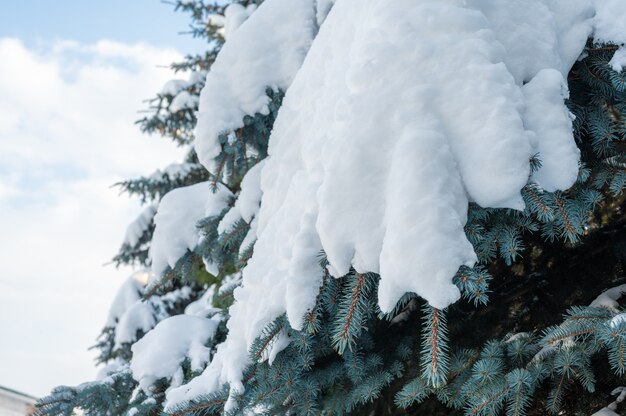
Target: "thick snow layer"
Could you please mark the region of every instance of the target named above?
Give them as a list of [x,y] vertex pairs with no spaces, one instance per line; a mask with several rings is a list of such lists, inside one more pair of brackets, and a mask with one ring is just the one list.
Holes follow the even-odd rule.
[[[620,29],[601,20],[610,6],[616,14],[619,2],[598,0],[599,13],[594,21],[595,0],[394,0],[336,0],[329,11],[299,71],[294,64],[282,89],[289,86],[271,136],[268,159],[261,171],[261,208],[251,224],[258,238],[231,307],[228,337],[201,376],[167,394],[169,404],[219,389],[226,382],[232,389],[226,411],[235,408],[234,396],[243,390],[242,373],[249,363],[248,348],[266,325],[285,312],[293,329],[300,329],[303,315],[313,307],[322,277],[317,258],[323,249],[329,261],[329,272],[338,278],[351,270],[380,273],[379,306],[384,311],[390,311],[405,292],[415,292],[435,307],[444,308],[459,299],[459,291],[451,282],[460,265],[473,265],[477,258],[463,231],[469,200],[486,207],[523,209],[520,189],[529,181],[531,156],[538,152],[544,166],[531,178],[547,190],[567,189],[577,177],[579,155],[571,130],[571,119],[564,102],[567,92],[564,80],[593,30],[617,42]],[[202,162],[211,171],[221,150],[217,135],[241,127],[243,115],[266,111],[265,86],[276,87],[266,73],[266,62],[250,52],[281,41],[277,35],[265,42],[263,27],[285,25],[278,10],[303,9],[290,20],[309,22],[307,1],[267,0],[227,43],[218,60],[229,71],[210,73],[201,98],[196,148]],[[254,62],[262,62],[261,70],[249,71]],[[309,39],[290,35],[306,46]]]
[[522,87],[526,102],[525,125],[536,134],[535,148],[542,162],[541,168],[533,176],[533,180],[547,191],[552,192],[569,188],[575,181],[578,175],[578,162],[580,158],[580,152],[572,138],[572,116],[568,110],[563,104],[565,98],[568,98],[567,84],[561,73],[554,69],[543,69],[529,82]]
[[[324,248],[335,276],[346,274],[352,265],[358,272],[378,272],[382,275],[379,298],[381,308],[389,311],[406,291],[417,292],[434,306],[444,307],[457,299],[459,293],[450,281],[460,265],[471,265],[476,258],[463,233],[467,204],[466,195],[483,206],[523,208],[518,190],[528,181],[529,159],[536,147],[574,146],[571,131],[546,144],[543,136],[571,123],[563,102],[562,76],[544,98],[530,87],[528,103],[521,88],[526,77],[539,86],[554,81],[554,74],[560,75],[562,60],[551,57],[560,50],[555,46],[545,53],[546,59],[535,59],[535,49],[543,44],[542,32],[551,34],[557,44],[554,20],[537,27],[540,33],[528,39],[531,49],[507,51],[493,26],[507,25],[510,31],[512,18],[527,19],[529,13],[518,15],[519,2],[507,9],[505,3],[484,1],[468,2],[469,7],[459,7],[453,2],[422,2],[389,7],[377,1],[358,2],[346,1],[336,3],[285,100],[270,142],[270,156],[262,176],[263,201],[259,219],[259,238],[247,275],[270,275],[281,270],[280,262],[268,262],[274,270],[256,270],[260,251],[275,257],[283,255],[283,241],[292,241],[304,227],[300,221],[313,223],[322,245],[308,247],[312,253]],[[576,178],[578,160],[574,151],[574,157],[558,157],[551,166],[561,177],[552,179],[546,169],[544,182],[553,187],[569,187]],[[504,63],[516,63],[531,54],[536,64],[515,77]],[[551,14],[544,4],[531,2],[536,14]],[[303,260],[291,254],[281,272]],[[297,326],[301,310],[288,311],[291,324]],[[297,226],[286,232],[287,217],[296,217]],[[277,244],[273,253],[266,253],[264,245]],[[319,278],[310,278],[309,287],[314,286]],[[298,305],[311,305],[298,298]],[[538,115],[548,107],[551,113]]]
[[140,386],[144,391],[149,392],[154,382],[162,378],[172,379],[177,373],[182,372],[181,365],[185,358],[189,358],[192,372],[201,370],[210,359],[210,349],[205,347],[205,343],[214,336],[218,323],[213,320],[196,316],[184,315],[178,315],[163,320],[140,340],[131,347],[133,355],[130,365],[134,379],[139,382]]
[[124,244],[127,244],[133,247],[137,244],[146,231],[151,225],[153,218],[157,211],[157,204],[148,204],[142,211],[138,217],[131,223],[127,227],[124,240]]
[[218,215],[225,208],[232,197],[232,193],[225,187],[219,184],[214,193],[211,189],[212,185],[208,181],[190,186],[178,188],[166,194],[160,202],[157,213],[154,218],[155,229],[150,249],[150,256],[152,263],[152,272],[158,279],[168,266],[174,267],[176,263],[188,250],[192,251],[197,245],[199,238],[199,233],[196,227],[197,222],[206,217]]
[[626,2],[623,0],[595,0],[596,9],[594,39],[599,42],[608,42],[620,44],[626,44]]
[[215,172],[216,164],[214,159],[221,151],[221,146],[218,138],[221,133],[235,130],[243,126],[243,116],[257,113],[268,114],[269,110],[266,89],[285,90],[291,83],[303,60],[313,38],[316,26],[314,0],[266,0],[228,39],[220,52],[207,77],[205,86],[201,94],[195,135],[197,139],[195,145],[199,159],[211,172]]
[[[562,75],[567,79],[568,72],[581,55],[583,48],[593,29],[593,18],[595,14],[594,0],[544,0],[544,3],[549,7],[554,19],[555,27],[557,35],[558,48],[562,64]],[[523,28],[519,27],[518,33],[523,31]]]
[[316,14],[318,26],[319,25],[323,24],[323,23],[335,2],[335,0],[317,0],[317,16]]

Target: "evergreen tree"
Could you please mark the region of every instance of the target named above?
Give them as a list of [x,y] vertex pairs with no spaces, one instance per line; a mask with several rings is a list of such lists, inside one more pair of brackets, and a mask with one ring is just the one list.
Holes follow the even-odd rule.
[[[414,31],[410,24],[381,25],[376,33],[381,37],[363,47],[357,42],[366,32],[348,29],[361,21],[414,18],[417,26],[433,10],[405,0],[399,6],[368,0],[176,1],[175,9],[191,13],[191,34],[207,39],[208,52],[172,66],[189,80],[171,80],[150,103],[148,115],[139,122],[145,133],[158,133],[189,149],[185,160],[148,176],[119,183],[121,190],[138,197],[147,205],[128,230],[116,263],[152,267],[131,277],[120,290],[96,347],[104,365],[98,380],[74,387],[58,387],[37,405],[41,415],[71,415],[79,409],[88,415],[341,414],[587,415],[609,403],[610,392],[619,387],[626,369],[626,314],[617,302],[626,289],[626,72],[620,66],[620,40],[596,20],[595,35],[577,50],[567,71],[568,96],[564,104],[558,70],[532,68],[534,62],[546,62],[536,49],[532,61],[496,30],[502,43],[485,53],[463,55],[475,43],[490,40],[466,29],[477,22],[462,6],[438,10],[443,16],[469,20],[431,29],[435,53],[450,61],[427,60],[403,43]],[[386,189],[385,232],[392,234],[392,224],[400,224],[399,236],[409,235],[416,226],[428,252],[437,243],[456,272],[447,280],[418,274],[432,259],[415,254],[409,279],[414,289],[396,300],[388,293],[394,266],[372,271],[372,260],[354,253],[345,265],[340,257],[345,241],[329,240],[336,228],[376,206],[375,200],[352,204],[351,187],[336,195],[329,184],[307,191],[320,174],[340,183],[345,179],[357,189],[375,181],[367,166],[353,178],[352,158],[315,147],[326,142],[305,142],[299,152],[285,146],[295,124],[297,101],[317,74],[333,65],[313,65],[326,52],[335,60],[352,58],[356,71],[343,74],[356,99],[341,102],[341,95],[329,95],[338,123],[354,129],[357,156],[398,162],[418,156],[409,145],[392,154],[367,154],[367,117],[423,142],[439,128],[432,120],[421,120],[424,105],[409,109],[410,118],[394,107],[387,120],[368,113],[350,125],[350,110],[367,109],[368,92],[384,103],[430,97],[433,109],[448,91],[461,101],[465,90],[445,89],[457,79],[436,78],[445,68],[437,64],[459,65],[458,56],[479,62],[507,47],[508,79],[488,78],[503,62],[490,62],[476,71],[469,64],[456,74],[462,82],[484,77],[481,87],[498,89],[504,84],[520,88],[501,93],[510,100],[526,100],[514,110],[522,113],[520,131],[533,131],[537,137],[507,162],[523,161],[510,176],[523,177],[522,188],[499,193],[474,188],[458,144],[431,139],[441,147],[427,158],[384,173],[394,185]],[[532,13],[517,16],[515,6],[481,10],[491,24],[517,18],[522,31],[537,30],[542,39],[570,16],[572,25],[592,24],[582,0],[576,14],[566,4],[537,0],[523,6],[541,16],[551,10],[557,23],[530,28]],[[445,84],[434,95],[413,95],[413,86],[393,83],[411,76],[402,67]],[[319,166],[313,158],[303,162],[315,178],[290,177],[279,167],[286,159],[324,153]],[[352,56],[332,54],[323,42],[353,38]],[[444,99],[444,109],[463,111],[464,105],[490,111],[488,94],[460,106]],[[406,182],[420,181],[424,171],[428,182],[419,185],[431,199],[417,204]],[[348,214],[322,230],[324,202],[329,212]],[[274,218],[286,203],[294,209],[305,207],[300,217]],[[457,217],[464,240],[459,241],[442,210]],[[403,244],[392,245],[390,258],[406,263]],[[626,17],[624,7],[596,11],[598,16]],[[557,138],[572,134],[580,155]],[[329,209],[323,192],[331,192],[341,211]],[[365,238],[374,242],[375,223],[367,223]],[[290,258],[285,275],[278,274],[276,263]],[[281,206],[273,186],[286,185]],[[562,44],[570,28],[561,27],[556,31]],[[300,118],[326,121],[319,114],[302,114]],[[382,59],[359,61],[359,53]],[[415,53],[416,61],[394,58]],[[462,33],[447,44],[447,33]],[[492,166],[473,166],[471,169],[491,171]],[[469,125],[460,113],[455,123]],[[502,116],[495,111],[484,123]],[[493,155],[473,156],[489,162]],[[501,125],[516,128],[509,118]]]

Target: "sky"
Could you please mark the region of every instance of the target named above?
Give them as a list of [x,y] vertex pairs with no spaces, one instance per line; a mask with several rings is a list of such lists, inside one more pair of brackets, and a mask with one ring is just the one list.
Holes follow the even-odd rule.
[[115,291],[132,270],[106,265],[120,246],[127,225],[141,211],[138,202],[121,195],[111,185],[120,180],[150,173],[182,158],[183,151],[161,137],[143,135],[134,123],[145,106],[143,100],[154,95],[166,81],[175,77],[166,66],[186,53],[203,50],[201,41],[177,34],[187,28],[186,16],[172,13],[172,6],[155,0],[110,0],[106,1],[56,0],[24,0],[0,3],[0,385],[38,396],[44,395],[57,384],[73,385],[95,378],[94,351],[87,351],[101,330]]
[[66,0],[19,0],[19,1],[0,1],[0,37],[17,37],[29,45],[53,42],[57,40],[75,40],[88,44],[104,39],[130,44],[141,42],[147,42],[158,47],[172,47],[183,53],[187,53],[202,50],[202,40],[178,34],[189,31],[189,21],[185,13],[173,13],[173,6],[159,0],[108,0],[104,1]]

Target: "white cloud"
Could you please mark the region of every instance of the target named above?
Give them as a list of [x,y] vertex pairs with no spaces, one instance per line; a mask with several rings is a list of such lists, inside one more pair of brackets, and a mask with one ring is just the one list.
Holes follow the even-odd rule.
[[181,58],[175,50],[160,50],[144,44],[129,45],[107,41],[86,45],[71,41],[56,42],[43,49],[30,49],[17,39],[0,39],[0,193],[0,384],[40,396],[57,384],[75,384],[94,377],[92,354],[86,351],[98,334],[113,296],[128,271],[103,266],[116,252],[128,223],[138,212],[137,203],[120,196],[109,186],[121,179],[149,173],[182,157],[182,152],[166,140],[141,134],[134,122],[139,116],[137,111],[145,107],[143,100],[152,96],[173,74],[162,66]]

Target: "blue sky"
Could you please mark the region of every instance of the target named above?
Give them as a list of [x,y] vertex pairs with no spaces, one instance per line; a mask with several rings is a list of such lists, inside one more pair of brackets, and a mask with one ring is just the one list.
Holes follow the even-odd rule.
[[182,53],[189,53],[202,50],[203,42],[188,35],[178,35],[189,29],[189,21],[186,14],[173,12],[174,6],[157,0],[22,0],[0,2],[0,37],[15,37],[21,39],[29,46],[44,42],[48,42],[60,39],[71,39],[91,44],[103,38],[126,43],[147,42],[155,46],[174,47]]
[[0,2],[0,231],[0,384],[39,397],[58,384],[73,385],[95,378],[94,352],[87,352],[105,323],[110,304],[118,288],[131,272],[129,268],[118,269],[106,264],[116,252],[124,237],[126,227],[141,211],[138,201],[119,196],[112,184],[124,179],[150,173],[182,159],[184,152],[167,140],[142,134],[134,122],[146,105],[143,100],[154,96],[168,80],[186,75],[175,75],[166,67],[186,54],[203,50],[203,42],[177,33],[187,29],[187,16],[156,0],[22,0]]

